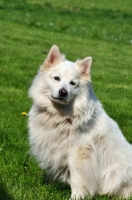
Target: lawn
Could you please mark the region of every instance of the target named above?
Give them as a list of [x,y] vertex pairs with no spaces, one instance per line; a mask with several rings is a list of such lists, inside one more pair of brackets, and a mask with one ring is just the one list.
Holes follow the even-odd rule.
[[[65,1],[55,0],[47,1],[43,0],[1,0],[0,3],[0,200],[64,200],[69,198],[70,194],[70,188],[60,183],[47,186],[44,182],[44,172],[39,168],[37,163],[29,154],[27,122],[27,116],[21,114],[24,112],[28,112],[32,103],[28,97],[27,92],[36,73],[40,65],[45,58],[51,46],[56,43],[59,46],[62,53],[66,54],[67,59],[74,61],[78,58],[82,58],[89,56],[93,56],[92,80],[96,96],[99,98],[108,114],[117,121],[120,127],[128,141],[132,142],[132,45],[132,0],[109,1],[101,0],[99,1],[95,0],[83,1],[79,0],[73,1],[69,0]],[[104,196],[102,197],[96,197],[97,200],[106,200],[110,197]]]

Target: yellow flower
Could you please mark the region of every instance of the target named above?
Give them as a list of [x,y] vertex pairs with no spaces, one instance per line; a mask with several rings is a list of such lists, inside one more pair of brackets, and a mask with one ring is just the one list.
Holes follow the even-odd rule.
[[21,114],[24,116],[28,115],[27,114],[27,112],[22,112]]

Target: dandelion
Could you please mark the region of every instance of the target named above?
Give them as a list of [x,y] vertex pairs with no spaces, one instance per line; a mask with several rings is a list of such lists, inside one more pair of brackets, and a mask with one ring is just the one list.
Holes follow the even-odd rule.
[[110,57],[112,57],[112,54],[110,54]]
[[27,112],[22,112],[21,114],[24,116],[28,115],[27,114]]

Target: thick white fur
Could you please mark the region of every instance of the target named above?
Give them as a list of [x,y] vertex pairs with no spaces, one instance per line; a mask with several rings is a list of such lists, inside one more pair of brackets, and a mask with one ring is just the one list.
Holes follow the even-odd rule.
[[[81,61],[74,63],[66,60],[60,53],[58,47],[54,45],[51,49],[45,61],[42,65],[29,91],[29,95],[33,100],[33,105],[29,114],[29,138],[32,154],[36,157],[39,162],[41,167],[54,179],[58,179],[62,181],[70,184],[72,192],[71,198],[75,198],[84,197],[85,195],[92,196],[96,194],[101,194],[118,195],[127,198],[132,194],[132,147],[126,140],[120,130],[116,122],[111,119],[106,113],[99,102],[94,95],[92,89],[90,81],[90,70],[92,58],[88,57]],[[61,88],[65,88],[68,92],[68,96],[66,97],[64,102],[51,97],[58,97],[58,92]],[[54,79],[55,76],[59,76],[60,80],[59,81]],[[71,80],[74,81],[75,85],[70,84]]]

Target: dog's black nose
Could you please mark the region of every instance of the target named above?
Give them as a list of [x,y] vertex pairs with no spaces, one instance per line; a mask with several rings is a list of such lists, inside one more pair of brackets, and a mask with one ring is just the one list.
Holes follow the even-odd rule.
[[68,93],[66,89],[63,88],[59,90],[59,95],[62,97],[66,97]]

